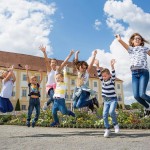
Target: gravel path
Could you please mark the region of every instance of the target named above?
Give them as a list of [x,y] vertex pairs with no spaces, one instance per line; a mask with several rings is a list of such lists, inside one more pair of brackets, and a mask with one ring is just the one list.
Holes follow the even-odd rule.
[[66,128],[59,128],[41,127],[29,128],[25,126],[0,125],[0,150],[150,150],[150,130],[121,130],[121,132],[120,133],[116,135],[113,130],[110,138],[104,138],[103,135],[103,129],[88,129]]

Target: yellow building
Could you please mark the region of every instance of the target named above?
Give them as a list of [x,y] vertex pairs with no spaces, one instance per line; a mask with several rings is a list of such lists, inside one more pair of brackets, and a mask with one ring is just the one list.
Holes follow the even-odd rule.
[[[22,110],[27,110],[29,97],[28,96],[28,85],[26,79],[27,78],[26,73],[25,66],[27,63],[30,67],[29,75],[36,75],[39,79],[40,74],[37,70],[43,70],[43,79],[40,86],[41,98],[40,97],[41,103],[41,108],[46,100],[47,102],[48,96],[45,89],[47,78],[46,69],[44,59],[45,58],[28,55],[13,53],[0,51],[0,68],[1,70],[12,65],[14,65],[14,72],[16,76],[16,81],[13,89],[11,101],[14,107],[16,106],[16,103],[19,98],[20,102],[20,105]],[[71,101],[73,91],[75,87],[76,83],[77,72],[76,71],[73,67],[71,62],[68,62],[67,69],[67,86],[66,103],[67,105],[71,110],[72,106],[72,99]],[[89,87],[91,88],[97,92],[97,96],[100,104],[102,104],[101,87],[101,82],[97,76],[97,72],[95,67],[93,67],[91,73],[90,72]],[[120,106],[121,104],[124,109],[124,104],[123,85],[123,81],[117,78],[116,79],[116,91],[118,99],[119,104]],[[58,67],[62,62],[63,61],[59,60],[58,59]],[[2,87],[1,83],[0,82],[0,91]]]

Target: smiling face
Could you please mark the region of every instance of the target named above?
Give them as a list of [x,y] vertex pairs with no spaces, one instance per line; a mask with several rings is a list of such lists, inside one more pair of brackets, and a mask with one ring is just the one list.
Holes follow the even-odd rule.
[[36,76],[32,76],[30,80],[31,83],[33,84],[37,84],[37,80]]
[[138,46],[144,46],[144,42],[148,42],[138,33],[134,33],[130,38],[129,41],[129,45],[133,47]]
[[63,74],[60,73],[56,74],[56,78],[55,76],[56,82],[63,82],[64,79]]
[[132,42],[134,46],[140,46],[142,42],[142,38],[141,37],[137,35],[138,36],[134,36],[134,38]]
[[57,61],[56,59],[51,59],[50,64],[51,68],[55,70],[56,69]]
[[106,72],[103,72],[102,75],[103,80],[106,81],[110,79],[111,76],[112,75]]

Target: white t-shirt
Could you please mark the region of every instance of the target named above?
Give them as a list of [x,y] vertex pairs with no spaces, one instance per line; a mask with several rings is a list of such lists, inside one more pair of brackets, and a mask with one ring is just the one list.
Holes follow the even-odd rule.
[[147,53],[150,49],[146,47],[142,46],[138,46],[134,47],[129,46],[128,52],[130,57],[131,70],[140,69],[148,69],[147,62]]
[[46,85],[50,85],[54,83],[56,83],[55,76],[57,73],[57,71],[51,70],[51,71],[47,73],[48,77],[48,79]]
[[78,77],[81,78],[79,77],[83,78],[84,85],[86,85],[88,83],[89,79],[89,74],[86,70],[85,74],[83,74],[80,72],[78,72]]
[[3,86],[1,91],[0,96],[4,98],[8,98],[8,99],[12,96],[13,84],[14,86],[13,80],[9,79],[11,80],[9,80],[4,83],[4,80],[2,80],[2,84]]

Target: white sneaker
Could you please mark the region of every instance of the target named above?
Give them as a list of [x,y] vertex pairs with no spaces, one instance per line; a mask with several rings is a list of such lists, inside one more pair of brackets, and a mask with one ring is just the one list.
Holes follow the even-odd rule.
[[45,102],[43,106],[43,111],[47,111],[46,110],[48,106],[47,107],[47,102]]
[[118,124],[114,126],[115,132],[115,133],[119,133],[119,125]]
[[111,133],[110,129],[105,129],[104,137],[106,138],[109,137],[110,133]]

